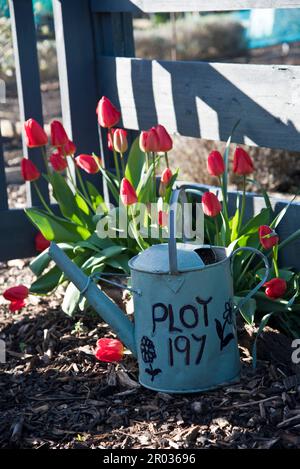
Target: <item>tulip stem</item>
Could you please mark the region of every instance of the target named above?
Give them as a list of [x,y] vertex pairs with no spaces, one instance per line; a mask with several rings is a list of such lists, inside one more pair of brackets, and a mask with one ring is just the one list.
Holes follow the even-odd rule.
[[89,199],[85,197],[83,193],[75,186],[73,180],[72,181],[68,175],[67,178],[74,187],[76,191],[80,196],[87,204],[91,210],[95,213],[96,213],[94,208],[91,203]]
[[120,175],[120,171],[118,159],[116,151],[113,144],[114,139],[113,138],[113,133],[110,127],[109,130],[109,131],[111,138],[112,145],[113,151],[114,162],[116,171],[117,178],[120,184],[121,179]]
[[37,183],[34,181],[33,180],[33,184],[38,195],[42,204],[46,210],[50,215],[54,215],[54,214],[48,206],[38,187]]
[[279,278],[279,274],[278,263],[277,264],[278,258],[278,245],[275,245],[273,248],[273,263],[275,275],[278,279]]
[[48,163],[46,150],[45,146],[42,146],[41,149],[42,154],[45,166],[46,171],[49,177],[50,174],[49,173],[49,168]]
[[155,161],[155,152],[152,152],[153,169],[153,201],[155,201],[156,197],[156,178]]
[[239,278],[237,282],[237,289],[239,288],[240,284],[243,279],[245,274],[250,266],[256,254],[252,254],[249,259]]
[[68,160],[66,158],[67,164],[67,174],[71,182],[75,189],[76,191],[76,184],[74,180],[72,175],[71,168],[70,168]]
[[229,221],[228,208],[227,199],[224,188],[223,177],[219,176],[218,178],[219,180],[219,184],[221,189],[222,195],[222,199],[223,219],[225,222],[225,245],[227,246],[230,242],[231,235],[230,230]]
[[220,175],[219,177],[218,177],[221,190],[222,194],[223,204],[224,218],[225,216],[226,221],[228,221],[228,209],[227,200],[225,194],[224,188],[223,181]]
[[220,245],[219,238],[219,227],[217,217],[214,217],[215,226],[216,230],[216,241],[218,247]]
[[168,155],[166,151],[165,154],[165,160],[167,168],[169,168],[169,164]]
[[243,190],[242,203],[240,216],[238,225],[238,229],[237,230],[239,236],[240,229],[243,221],[245,211],[246,197],[246,177],[247,176],[243,175]]
[[144,250],[144,248],[141,242],[140,237],[138,230],[134,213],[133,207],[134,206],[130,205],[129,208],[130,213],[132,217],[133,227],[133,231],[134,237],[136,240],[139,246],[142,251]]
[[123,153],[120,153],[121,164],[122,168],[123,177],[125,177],[125,168],[124,157]]
[[149,155],[149,153],[147,152],[145,152],[146,158],[146,171],[148,171],[150,166]]
[[82,177],[80,173],[80,171],[75,163],[75,168],[77,177],[79,181],[80,185],[82,189],[82,191],[86,199],[89,199],[89,196],[86,190]]

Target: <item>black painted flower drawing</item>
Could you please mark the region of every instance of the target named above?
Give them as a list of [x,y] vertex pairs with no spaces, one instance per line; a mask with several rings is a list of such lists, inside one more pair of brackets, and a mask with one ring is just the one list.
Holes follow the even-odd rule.
[[234,338],[234,334],[232,333],[225,334],[225,329],[227,324],[232,325],[233,320],[232,313],[233,315],[232,308],[230,302],[226,302],[225,305],[225,310],[223,314],[224,322],[222,326],[222,323],[217,319],[215,319],[217,333],[220,340],[220,350],[222,351]]
[[153,343],[148,337],[144,336],[143,336],[140,343],[140,347],[142,358],[144,362],[144,363],[149,364],[149,368],[145,368],[145,372],[151,375],[151,381],[154,381],[155,376],[156,376],[163,371],[162,370],[158,368],[154,369],[152,365],[157,356],[156,354],[155,347]]

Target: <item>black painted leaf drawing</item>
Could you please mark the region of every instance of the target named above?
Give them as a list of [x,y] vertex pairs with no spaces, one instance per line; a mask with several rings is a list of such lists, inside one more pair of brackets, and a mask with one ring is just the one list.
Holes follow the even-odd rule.
[[218,319],[215,319],[216,324],[216,328],[218,336],[221,341],[223,340],[223,329],[221,323]]
[[145,372],[151,375],[151,381],[154,381],[155,376],[157,376],[160,372],[161,374],[162,370],[157,368],[158,369],[147,368],[146,367]]
[[222,349],[227,346],[232,339],[234,339],[234,337],[233,333],[229,333],[222,341],[221,349]]

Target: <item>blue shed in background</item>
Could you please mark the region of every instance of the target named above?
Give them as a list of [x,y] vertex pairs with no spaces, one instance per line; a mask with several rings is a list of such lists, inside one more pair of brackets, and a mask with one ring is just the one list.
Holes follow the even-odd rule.
[[231,14],[235,19],[239,19],[243,25],[245,29],[249,48],[254,48],[265,47],[287,42],[293,42],[300,41],[300,9],[255,9],[236,12]]

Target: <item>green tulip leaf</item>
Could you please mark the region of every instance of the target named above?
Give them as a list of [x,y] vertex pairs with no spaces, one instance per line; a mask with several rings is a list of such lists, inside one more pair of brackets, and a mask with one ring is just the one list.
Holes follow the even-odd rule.
[[73,223],[50,214],[44,211],[37,209],[33,208],[25,209],[25,213],[37,228],[43,235],[47,240],[51,241],[55,241],[57,243],[72,243],[89,237],[91,233],[88,229],[82,226]]
[[56,266],[55,266],[45,274],[41,276],[31,285],[30,289],[30,293],[40,295],[45,295],[52,291],[60,283],[64,280],[64,276],[60,269]]
[[136,190],[141,179],[142,174],[145,161],[145,153],[140,150],[139,143],[139,136],[134,141],[131,147],[128,157],[125,172],[125,176]]
[[62,309],[67,315],[72,317],[76,311],[78,307],[81,296],[79,291],[75,286],[74,284],[70,282],[67,287],[65,293],[62,305]]

